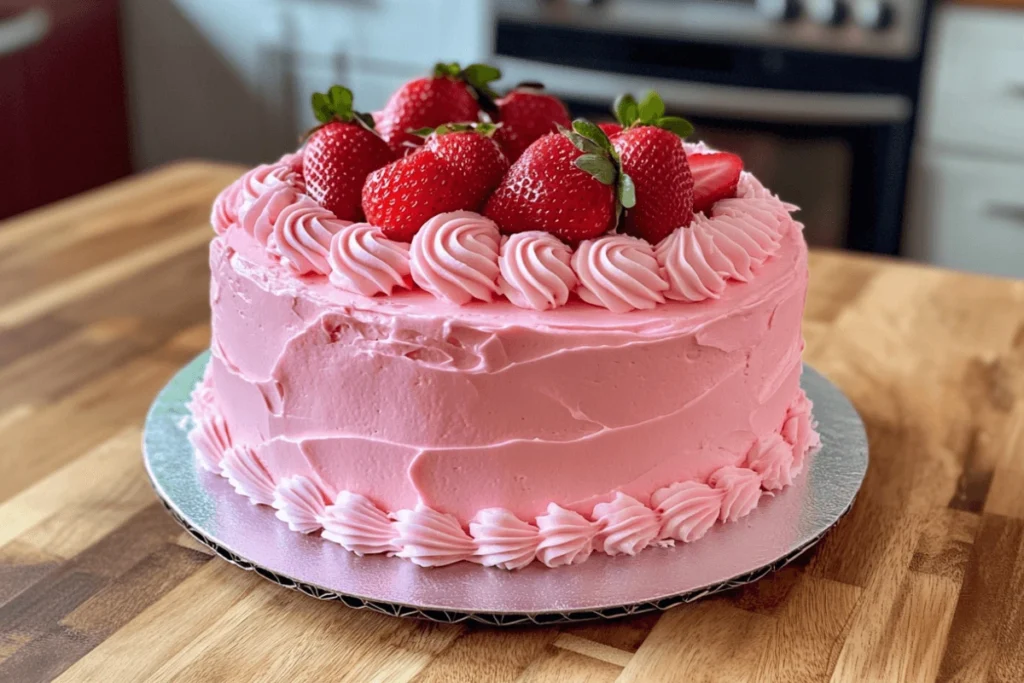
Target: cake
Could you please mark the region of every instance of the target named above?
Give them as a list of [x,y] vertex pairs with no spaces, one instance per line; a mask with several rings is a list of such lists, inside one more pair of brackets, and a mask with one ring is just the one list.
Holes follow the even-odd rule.
[[[617,103],[620,124],[598,127],[580,120],[561,130],[564,107],[549,95],[520,89],[490,104],[499,126],[446,126],[410,152],[386,143],[414,127],[394,124],[403,90],[373,117],[348,113],[352,94],[334,89],[312,101],[323,124],[299,151],[250,170],[222,192],[213,205],[211,255],[212,357],[191,399],[191,439],[199,466],[222,476],[251,503],[275,507],[276,517],[296,533],[315,534],[356,554],[390,554],[428,568],[466,561],[507,570],[577,565],[595,553],[629,556],[698,540],[716,524],[735,523],[800,474],[817,442],[809,401],[801,389],[801,321],[807,285],[807,248],[793,208],[768,191],[730,155],[678,139],[682,124],[665,120],[656,97]],[[469,92],[484,107],[466,68],[439,72],[405,86],[415,93],[436,81]],[[521,125],[515,100],[530,97],[556,113]],[[446,158],[442,147],[455,145],[487,147],[478,167],[459,167],[474,154]],[[667,133],[674,142],[661,163],[636,156]],[[418,123],[435,128],[457,114],[420,112]],[[350,188],[330,186],[346,153]],[[530,214],[548,190],[556,202]],[[565,174],[572,193],[550,188]],[[370,134],[373,154],[356,156]],[[577,163],[585,152],[601,161]]]

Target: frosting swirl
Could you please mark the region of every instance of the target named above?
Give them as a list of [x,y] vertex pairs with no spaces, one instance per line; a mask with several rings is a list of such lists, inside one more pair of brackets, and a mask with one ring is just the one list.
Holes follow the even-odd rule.
[[582,242],[573,255],[571,263],[580,281],[578,292],[583,300],[594,305],[602,306],[616,313],[623,313],[638,309],[650,309],[665,301],[663,292],[670,287],[661,274],[659,266],[651,246],[645,241],[627,235],[613,234]]
[[326,276],[331,270],[328,258],[331,241],[335,233],[351,223],[336,218],[334,214],[306,196],[301,196],[299,200],[281,210],[274,224],[273,236],[277,249],[285,263],[297,274],[318,273]]
[[561,507],[554,503],[550,503],[547,508],[547,513],[536,518],[536,523],[539,529],[540,541],[537,548],[536,558],[548,567],[554,567],[578,564],[586,560],[593,551],[593,541],[597,531],[597,525],[589,521],[579,514]]
[[815,429],[811,415],[812,403],[801,389],[797,398],[789,408],[781,432],[783,439],[792,447],[793,461],[793,476],[799,474],[809,452],[820,445],[820,438]]
[[419,503],[414,510],[402,510],[395,513],[393,527],[397,534],[395,544],[399,549],[396,556],[408,559],[418,565],[425,567],[435,567],[448,565],[471,557],[476,549],[473,541],[465,532],[453,516],[435,511]]
[[767,239],[760,239],[759,243],[778,249],[778,243],[787,233],[794,222],[789,211],[783,203],[774,198],[731,198],[718,201],[711,209],[711,217],[729,217],[747,222],[752,230],[766,234]]
[[252,235],[260,244],[267,246],[269,240],[273,233],[274,225],[285,208],[297,202],[304,196],[293,188],[283,184],[272,187],[262,194],[254,201],[243,209],[239,217],[239,222],[244,231]]
[[277,160],[277,164],[285,165],[297,172],[301,173],[303,169],[305,147],[300,147],[299,149],[293,152],[289,152],[284,154]]
[[212,208],[210,222],[216,234],[221,235],[238,220],[238,213],[241,201],[241,186],[240,179],[237,179],[221,190],[215,199]]
[[322,537],[338,544],[347,550],[361,556],[368,554],[391,553],[398,549],[393,543],[395,534],[388,516],[362,495],[343,490],[332,505],[326,506],[319,520],[323,528]]
[[232,442],[226,422],[222,416],[212,412],[204,415],[195,417],[195,424],[188,434],[188,438],[194,449],[199,463],[206,470],[212,472],[219,472],[221,461],[226,451],[232,447]]
[[725,279],[709,263],[697,235],[703,228],[701,222],[694,222],[691,226],[678,228],[658,244],[655,254],[658,262],[664,269],[670,288],[664,293],[667,299],[695,302],[707,299],[717,299],[725,288]]
[[773,433],[770,437],[758,439],[751,448],[747,455],[747,466],[761,476],[761,486],[765,489],[771,491],[779,490],[792,484],[794,474],[792,470],[794,462],[793,449],[778,433]]
[[272,505],[274,498],[274,484],[270,476],[251,448],[240,446],[235,446],[226,452],[221,462],[221,472],[229,481],[236,492],[249,498],[253,504]]
[[389,240],[380,228],[366,223],[354,223],[339,230],[331,240],[328,259],[331,269],[329,282],[345,291],[370,296],[381,294],[390,295],[395,287],[409,288],[410,262],[409,245]]
[[305,184],[301,174],[287,163],[278,162],[271,164],[261,164],[251,169],[241,176],[239,180],[240,188],[240,209],[245,208],[271,187],[281,184],[286,184],[301,192],[305,192]]
[[576,286],[577,278],[570,265],[572,250],[552,234],[540,231],[528,231],[514,234],[503,239],[498,263],[500,271],[498,285],[502,293],[517,307],[538,310],[546,310],[563,306]]
[[600,529],[596,541],[597,548],[610,555],[626,554],[632,556],[647,547],[658,535],[660,524],[656,513],[633,498],[621,492],[616,492],[614,499],[610,502],[596,505],[593,512],[593,516]]
[[721,511],[724,492],[706,484],[694,481],[675,483],[654,492],[651,500],[662,520],[659,538],[666,539],[670,538],[688,543],[701,539],[718,519]]
[[324,512],[326,500],[324,495],[316,484],[306,477],[298,475],[281,479],[275,488],[272,505],[277,511],[274,516],[287,523],[291,530],[306,534],[313,533],[321,528],[320,519]]
[[411,272],[413,280],[422,288],[437,297],[463,306],[474,299],[489,301],[499,292],[496,281],[499,274],[498,257],[500,237],[497,226],[489,219],[471,211],[459,211],[437,215],[427,221],[413,238],[411,246]]
[[519,519],[509,511],[501,508],[488,508],[478,512],[469,525],[470,533],[475,540],[477,546],[474,555],[482,565],[508,570],[514,570],[524,567],[533,561],[540,538],[538,528]]
[[712,487],[723,491],[722,505],[719,518],[724,522],[733,522],[749,514],[756,506],[761,494],[761,485],[760,476],[754,471],[744,467],[724,466],[712,474],[708,482]]

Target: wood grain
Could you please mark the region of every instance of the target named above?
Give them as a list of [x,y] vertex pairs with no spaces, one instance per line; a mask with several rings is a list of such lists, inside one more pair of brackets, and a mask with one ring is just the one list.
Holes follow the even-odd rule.
[[281,589],[222,562],[192,542],[163,512],[146,483],[139,452],[142,419],[151,399],[173,372],[208,344],[206,241],[209,205],[218,190],[240,171],[233,167],[191,161],[163,168],[0,224],[0,561],[0,681],[207,681],[211,680],[490,681],[1024,681],[1024,361],[1024,283],[955,273],[895,261],[815,251],[804,327],[808,360],[845,390],[865,418],[871,444],[871,467],[854,509],[809,557],[758,583],[687,607],[610,623],[498,630],[472,625],[436,625],[356,611]]

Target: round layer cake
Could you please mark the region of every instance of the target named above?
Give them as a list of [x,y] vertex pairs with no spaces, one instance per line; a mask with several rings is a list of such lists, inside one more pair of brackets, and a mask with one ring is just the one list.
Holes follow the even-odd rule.
[[466,560],[513,570],[536,561],[550,567],[582,562],[593,552],[633,555],[651,546],[697,541],[715,522],[735,522],[755,508],[764,493],[789,486],[817,441],[807,400],[800,388],[802,315],[807,284],[807,249],[791,208],[744,173],[735,197],[723,200],[655,246],[615,233],[571,247],[534,235],[500,236],[491,221],[469,211],[437,216],[408,244],[392,243],[368,224],[331,223],[308,211],[290,159],[253,169],[221,194],[213,214],[216,235],[211,244],[212,358],[193,399],[193,440],[200,465],[226,476],[241,495],[278,509],[277,516],[297,532],[316,533],[356,553],[391,553],[428,567]]

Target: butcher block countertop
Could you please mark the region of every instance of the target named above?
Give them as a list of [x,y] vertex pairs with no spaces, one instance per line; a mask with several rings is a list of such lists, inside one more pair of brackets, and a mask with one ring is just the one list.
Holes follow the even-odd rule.
[[866,482],[852,510],[815,550],[777,574],[717,597],[668,611],[606,623],[499,630],[477,625],[440,625],[359,611],[291,592],[216,558],[189,538],[164,511],[145,478],[140,451],[141,424],[151,400],[169,377],[208,345],[208,217],[211,200],[241,169],[195,161],[168,166],[0,224],[0,681],[417,681],[1024,681],[1024,284],[873,258],[814,251],[805,322],[806,359],[847,393],[866,421],[872,454]]

